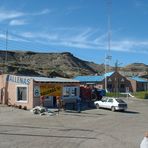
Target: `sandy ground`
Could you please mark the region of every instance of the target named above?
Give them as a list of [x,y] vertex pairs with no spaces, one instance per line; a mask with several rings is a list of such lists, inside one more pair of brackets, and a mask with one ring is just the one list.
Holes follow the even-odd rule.
[[125,100],[128,104],[128,110],[125,112],[111,112],[110,110],[98,109],[93,109],[82,111],[81,113],[73,112],[66,112],[62,111],[58,114],[51,116],[49,114],[42,116],[33,114],[29,111],[14,108],[0,105],[0,147],[3,148],[139,148],[140,143],[143,137],[145,131],[148,130],[148,100],[140,100],[133,98],[125,98]]

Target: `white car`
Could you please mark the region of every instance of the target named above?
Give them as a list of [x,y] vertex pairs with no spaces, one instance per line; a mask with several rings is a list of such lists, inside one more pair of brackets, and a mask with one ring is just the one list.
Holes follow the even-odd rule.
[[95,105],[97,109],[101,108],[105,108],[110,109],[113,111],[119,110],[124,111],[127,109],[127,103],[122,100],[122,99],[111,97],[103,97],[101,100],[97,101],[94,102]]

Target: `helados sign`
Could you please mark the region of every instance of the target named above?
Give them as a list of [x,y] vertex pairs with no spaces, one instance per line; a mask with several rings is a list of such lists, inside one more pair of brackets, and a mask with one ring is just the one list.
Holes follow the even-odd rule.
[[27,85],[29,85],[31,80],[30,78],[17,76],[11,75],[7,75],[6,80],[6,81],[16,83]]

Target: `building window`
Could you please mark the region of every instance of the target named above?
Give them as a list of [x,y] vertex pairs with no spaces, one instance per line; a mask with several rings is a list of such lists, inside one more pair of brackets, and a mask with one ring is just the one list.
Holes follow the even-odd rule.
[[121,82],[124,82],[125,81],[123,77],[121,80]]
[[70,88],[68,87],[64,87],[63,90],[63,96],[67,97],[70,96]]
[[108,84],[107,88],[110,89],[112,89],[112,84]]
[[112,81],[110,77],[108,80],[108,82],[111,82]]
[[76,87],[64,87],[63,90],[63,96],[66,97],[73,96],[77,96],[77,94],[78,88]]
[[77,88],[73,87],[72,89],[71,87],[71,96],[77,96]]
[[27,101],[27,87],[17,87],[17,101]]
[[120,88],[123,89],[125,89],[125,84],[120,84]]

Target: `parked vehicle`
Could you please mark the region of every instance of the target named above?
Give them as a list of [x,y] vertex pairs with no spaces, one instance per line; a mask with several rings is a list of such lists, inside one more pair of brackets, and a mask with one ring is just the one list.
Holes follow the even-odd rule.
[[126,102],[125,103],[122,99],[111,97],[103,97],[101,100],[97,101],[94,102],[95,105],[97,109],[101,108],[105,108],[110,109],[113,111],[119,110],[124,111],[126,110],[128,106]]
[[103,96],[107,95],[106,94],[106,91],[103,89],[98,89],[94,87],[93,88],[89,86],[81,86],[80,89],[80,96],[81,100],[85,102],[85,101],[89,102],[92,101],[101,100]]

